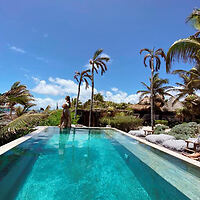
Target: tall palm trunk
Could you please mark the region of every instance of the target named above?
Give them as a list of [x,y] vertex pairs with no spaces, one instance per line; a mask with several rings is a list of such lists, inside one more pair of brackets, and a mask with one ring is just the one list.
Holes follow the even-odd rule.
[[13,108],[14,107],[10,106],[10,117],[12,120],[12,114]]
[[90,107],[89,120],[89,127],[91,127],[92,115],[93,103],[94,89],[94,65],[93,63],[92,70],[92,86],[91,101]]
[[81,79],[80,80],[78,87],[78,92],[76,101],[75,110],[75,114],[74,118],[76,119],[77,115],[78,104],[80,93]]
[[151,125],[153,131],[154,129],[154,104],[153,89],[153,84],[154,70],[154,58],[152,58],[151,61],[151,99],[150,97],[151,103]]

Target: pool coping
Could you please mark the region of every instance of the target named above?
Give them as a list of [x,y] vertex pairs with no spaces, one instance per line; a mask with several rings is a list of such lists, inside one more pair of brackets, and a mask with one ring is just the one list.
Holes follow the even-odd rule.
[[[119,132],[140,142],[153,148],[161,151],[186,162],[200,168],[200,162],[187,157],[179,153],[153,143],[149,142],[146,140],[142,138],[134,136],[130,134],[120,130],[116,128],[110,127],[78,127],[72,126],[72,128],[81,129],[92,129],[113,130]],[[35,128],[38,129],[26,135],[12,141],[2,146],[0,146],[0,155],[1,155],[18,145],[24,142],[32,137],[37,134],[45,130],[46,128],[51,127],[56,127],[54,126],[39,126]]]
[[34,128],[36,129],[36,130],[26,135],[16,139],[4,145],[0,146],[0,156],[11,149],[24,142],[32,137],[37,134],[41,132],[47,128],[49,126],[39,126]]
[[[172,156],[177,158],[178,159],[182,160],[199,168],[200,168],[200,162],[187,157],[179,153],[166,148],[157,144],[152,143],[140,137],[134,136],[130,134],[116,128],[110,127],[90,127],[90,129],[105,129],[103,130],[107,129],[114,130],[121,133],[138,141],[155,149],[159,150]],[[88,129],[88,127],[77,127],[77,129]]]
[[142,138],[135,136],[134,136],[130,134],[115,128],[111,128],[111,129],[122,133],[123,134],[128,136],[142,143],[152,147],[156,149],[161,151],[170,155],[186,162],[190,164],[194,165],[199,168],[200,168],[200,162],[187,157],[177,152],[171,150],[164,147],[150,142]]

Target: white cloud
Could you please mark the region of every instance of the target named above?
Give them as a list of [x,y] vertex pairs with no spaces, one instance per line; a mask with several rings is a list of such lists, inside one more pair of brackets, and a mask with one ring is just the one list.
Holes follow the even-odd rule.
[[197,90],[196,93],[199,97],[200,95],[200,90]]
[[22,54],[26,53],[26,51],[20,48],[14,46],[10,46],[9,49],[20,53],[24,53]]
[[60,109],[61,107],[62,106],[64,102],[64,98],[62,99],[57,99],[57,100],[50,98],[35,98],[35,102],[33,102],[37,105],[33,108],[38,109],[42,108],[41,107],[45,109],[49,104],[53,110],[54,109],[55,109],[57,105],[57,102]]
[[[39,80],[38,78],[34,77],[32,77],[36,84],[36,86],[31,90],[34,92],[38,94],[41,94],[53,96],[64,96],[69,95],[73,97],[76,97],[78,88],[78,84],[71,80],[62,79],[60,78],[55,78],[49,77],[48,81],[50,82],[48,83],[44,80]],[[82,86],[81,84],[81,89],[80,100],[83,102],[87,101],[90,97],[91,93],[91,85],[86,91],[85,87],[85,83],[84,82]],[[94,89],[94,92],[97,93],[97,91],[98,90]]]
[[118,90],[118,88],[114,88],[116,87],[110,89],[114,92],[117,92]]
[[[71,98],[75,98],[77,96],[77,92],[78,86],[74,81],[70,80],[65,80],[67,79],[49,77],[47,81],[45,80],[41,80],[35,77],[32,77],[35,82],[36,86],[32,89],[32,91],[38,94],[45,95],[49,96],[46,98],[38,98],[36,99],[37,107],[46,107],[47,105],[54,106],[53,108],[55,107],[56,103],[62,104],[64,101],[64,97],[67,95],[71,96]],[[129,103],[127,102],[134,103],[138,103],[139,99],[139,94],[131,94],[129,95],[125,92],[121,91],[117,88],[112,88],[111,90],[113,91],[98,91],[95,87],[94,92],[94,93],[98,93],[99,92],[103,94],[106,101],[112,101],[118,103],[123,103],[121,102]],[[91,98],[91,85],[86,91],[85,87],[85,83],[84,82],[81,86],[80,101],[84,102]],[[59,100],[55,100],[50,96],[59,96]]]
[[126,92],[120,91],[119,90],[114,93],[116,94],[111,93],[113,92],[107,91],[105,93],[105,100],[108,101],[112,101],[118,103],[122,103],[122,102],[126,103],[130,103],[128,102],[135,104],[133,103],[138,103],[139,99],[139,94],[134,94],[128,95]]
[[40,79],[36,77],[31,76],[33,77],[32,78],[36,84],[40,82]]
[[40,80],[38,85],[34,88],[33,87],[32,91],[39,94],[44,94],[48,95],[48,94],[56,96],[59,95],[63,95],[63,91],[61,91],[61,88],[59,86],[51,84],[47,84],[45,80]]

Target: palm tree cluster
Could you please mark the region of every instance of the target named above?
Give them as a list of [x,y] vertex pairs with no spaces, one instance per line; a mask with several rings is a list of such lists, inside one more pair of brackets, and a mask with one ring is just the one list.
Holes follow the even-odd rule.
[[[178,111],[180,117],[184,113],[190,113],[190,115],[193,115],[192,120],[194,120],[194,113],[197,113],[199,111],[198,106],[200,106],[199,96],[195,93],[200,89],[200,36],[199,38],[200,32],[200,9],[194,9],[190,16],[186,19],[186,23],[190,22],[197,31],[194,35],[190,36],[187,38],[178,40],[173,43],[169,49],[166,56],[161,48],[156,51],[148,49],[141,49],[140,54],[144,51],[149,52],[144,58],[144,64],[147,68],[146,60],[149,59],[149,66],[151,70],[150,87],[142,82],[142,83],[146,88],[146,90],[141,90],[137,93],[141,93],[141,97],[147,94],[150,94],[151,100],[151,124],[153,130],[154,118],[154,103],[156,95],[170,95],[169,91],[175,91],[176,93],[174,103],[184,98],[183,105],[184,103],[184,107],[182,110],[182,114]],[[166,72],[169,73],[171,72],[172,64],[175,60],[179,61],[182,60],[185,62],[195,63],[195,67],[194,67],[188,71],[184,70],[176,70],[171,73],[173,74],[178,74],[181,79],[181,83],[176,83],[177,87],[172,87],[166,86],[163,88],[162,85],[169,82],[164,79],[158,80],[158,74],[154,74],[154,72],[159,70],[161,62],[160,63],[159,55],[165,59],[166,63]],[[155,83],[157,78],[157,84],[160,80],[163,83],[160,85],[156,85]],[[154,67],[154,61],[157,62]],[[162,89],[158,90],[160,86]]]
[[182,60],[185,62],[189,62],[193,64],[195,63],[195,66],[190,69],[189,71],[183,70],[176,70],[172,73],[176,74],[179,74],[182,80],[181,84],[177,83],[178,89],[177,88],[178,93],[176,99],[177,100],[178,99],[185,98],[183,102],[184,103],[184,107],[183,111],[188,110],[188,113],[192,116],[192,120],[194,120],[194,116],[199,114],[199,108],[200,104],[198,95],[196,93],[200,88],[200,36],[199,38],[200,32],[200,9],[195,8],[190,15],[190,16],[187,17],[186,22],[187,23],[189,22],[197,31],[195,34],[186,38],[175,41],[169,49],[167,54],[166,63],[166,68],[167,72],[170,72],[172,65],[172,64],[175,60],[180,61],[178,60]]
[[25,85],[20,84],[20,82],[16,82],[10,87],[12,88],[8,91],[2,94],[1,93],[0,100],[0,104],[3,105],[7,105],[7,106],[10,110],[10,116],[12,120],[12,113],[15,109],[15,106],[19,104],[19,105],[23,106],[21,108],[20,116],[21,115],[29,110],[28,109],[35,105],[33,102],[34,100],[33,96],[31,95],[29,91]]
[[78,91],[76,100],[75,113],[75,119],[77,115],[78,104],[80,95],[81,84],[85,81],[86,89],[89,87],[89,83],[88,80],[92,81],[91,82],[91,90],[92,88],[91,95],[90,104],[89,123],[89,128],[91,125],[92,119],[92,115],[94,96],[94,79],[95,71],[97,75],[99,70],[100,70],[102,75],[107,71],[107,67],[106,63],[110,60],[110,58],[106,56],[103,56],[103,49],[98,49],[94,54],[92,59],[90,59],[89,64],[91,67],[91,69],[85,70],[81,72],[75,72],[74,78],[78,83]]
[[[171,93],[170,92],[173,87],[171,86],[167,86],[165,85],[169,83],[168,79],[163,79],[159,77],[159,73],[155,73],[153,77],[153,82],[150,77],[150,86],[152,82],[153,87],[153,95],[152,95],[154,103],[157,100],[162,101],[162,104],[164,104],[165,98],[167,96],[172,97]],[[140,93],[140,100],[147,95],[150,95],[151,93],[151,87],[146,84],[147,83],[141,82],[142,84],[145,88],[145,90],[140,90],[136,92],[139,93]]]
[[150,91],[151,109],[151,123],[152,131],[154,128],[154,88],[155,90],[154,85],[156,83],[152,82],[155,81],[156,76],[154,77],[155,74],[154,73],[159,71],[161,64],[161,62],[160,57],[166,59],[165,53],[164,52],[162,48],[158,49],[155,51],[154,49],[152,50],[145,48],[140,50],[140,54],[144,51],[148,52],[147,53],[144,58],[144,64],[146,68],[148,65],[146,63],[147,59],[149,60],[149,64],[150,69],[151,69],[150,88],[149,87]]

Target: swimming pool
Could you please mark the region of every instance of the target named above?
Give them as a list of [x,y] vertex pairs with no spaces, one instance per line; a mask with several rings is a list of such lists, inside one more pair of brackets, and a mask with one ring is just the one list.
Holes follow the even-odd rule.
[[112,129],[74,129],[61,131],[55,127],[50,127],[40,133],[35,135],[31,138],[0,156],[0,199],[14,199],[43,200],[47,199],[92,200],[109,200],[160,199],[167,200],[171,199],[175,200],[194,199],[200,199],[199,191],[200,181],[200,173],[198,168],[144,144],[139,143],[135,140]]

